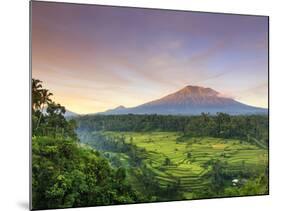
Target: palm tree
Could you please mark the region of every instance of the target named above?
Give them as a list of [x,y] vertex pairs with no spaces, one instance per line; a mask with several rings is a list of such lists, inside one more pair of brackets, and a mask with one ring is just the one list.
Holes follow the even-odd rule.
[[40,102],[42,87],[42,81],[41,81],[37,79],[32,79],[32,109],[33,113],[34,111],[39,109],[40,107]]
[[38,120],[36,130],[39,127],[40,123],[43,113],[43,112],[45,105],[47,105],[53,102],[52,101],[50,98],[50,96],[54,95],[48,91],[50,90],[44,89],[42,89],[40,93],[41,93],[39,104],[40,110],[40,115]]

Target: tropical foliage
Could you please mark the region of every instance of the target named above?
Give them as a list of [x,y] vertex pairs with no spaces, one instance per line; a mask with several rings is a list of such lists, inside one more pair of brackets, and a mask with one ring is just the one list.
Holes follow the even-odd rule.
[[268,115],[253,115],[233,116],[223,113],[219,113],[216,115],[212,115],[203,113],[199,116],[189,116],[153,115],[136,115],[132,114],[128,115],[88,115],[75,118],[77,122],[79,131],[130,131],[139,132],[162,131],[177,131],[182,132],[182,136],[197,137],[202,137],[206,136],[222,138],[235,138],[255,142],[259,142],[263,145],[266,146],[268,142]]
[[233,116],[223,113],[212,115],[203,113],[199,116],[145,115],[86,115],[65,119],[66,108],[52,99],[53,94],[42,86],[42,81],[33,78],[32,83],[32,203],[33,209],[76,207],[131,203],[205,198],[235,196],[268,194],[268,115],[243,115]]
[[127,203],[139,202],[142,198],[131,186],[126,180],[126,171],[122,168],[113,169],[106,159],[102,158],[97,151],[80,144],[75,132],[76,124],[75,120],[71,120],[67,121],[64,116],[65,108],[51,100],[52,93],[47,90],[42,88],[42,82],[33,78],[32,85],[32,98],[33,96],[32,107],[33,132],[32,141],[32,205],[33,209],[57,208],[87,206]]

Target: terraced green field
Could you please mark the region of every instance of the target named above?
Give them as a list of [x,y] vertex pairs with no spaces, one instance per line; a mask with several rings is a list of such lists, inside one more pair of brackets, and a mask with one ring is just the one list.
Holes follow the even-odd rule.
[[[266,150],[254,144],[250,144],[239,140],[231,139],[209,138],[211,137],[197,138],[180,138],[180,133],[174,132],[103,132],[103,135],[113,137],[111,138],[125,136],[125,142],[134,144],[139,148],[143,148],[143,161],[146,165],[154,174],[162,187],[166,186],[170,183],[180,181],[180,185],[182,192],[186,191],[185,198],[192,198],[191,192],[195,190],[199,190],[208,186],[210,181],[206,176],[210,169],[208,162],[213,159],[218,159],[223,162],[227,162],[228,167],[227,171],[234,173],[238,171],[249,170],[262,169],[266,168],[268,155]],[[123,161],[130,158],[123,155],[121,156]]]

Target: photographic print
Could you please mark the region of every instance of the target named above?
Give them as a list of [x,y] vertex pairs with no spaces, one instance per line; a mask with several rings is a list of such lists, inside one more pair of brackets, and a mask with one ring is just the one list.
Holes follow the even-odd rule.
[[31,141],[31,202],[33,210],[42,209],[67,208],[172,201],[262,195],[269,195],[269,159],[268,56],[268,30],[269,18],[265,16],[184,11],[52,2],[31,1],[30,7],[31,13],[31,105],[32,136]]

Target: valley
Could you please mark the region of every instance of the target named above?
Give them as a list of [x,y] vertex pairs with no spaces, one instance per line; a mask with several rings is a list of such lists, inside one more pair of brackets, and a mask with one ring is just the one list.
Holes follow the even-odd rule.
[[[30,210],[37,210],[132,204],[246,196],[269,195],[269,97],[268,16],[189,11],[152,8],[143,8],[52,2],[30,1],[30,84],[30,116],[29,120],[31,140],[29,144],[30,159]],[[218,203],[208,209],[218,209]]]
[[[75,115],[67,116],[68,110],[63,106],[43,96],[51,96],[47,89],[42,89],[42,81],[33,79],[32,130],[32,206],[38,209],[43,208],[59,208],[137,203],[199,199],[238,196],[265,195],[269,193],[268,133],[269,123],[267,113],[252,113],[232,115],[224,112],[210,113],[204,113],[202,108],[209,106],[218,109],[219,103],[228,108],[233,100],[229,99],[225,101],[219,97],[217,92],[210,89],[188,87],[176,94],[160,100],[163,107],[178,109],[183,106],[190,110],[190,104],[203,112],[199,114],[185,115],[157,114],[113,114]],[[159,99],[150,104],[160,111]],[[47,103],[47,110],[43,109]],[[124,106],[117,109],[124,110]]]
[[[144,170],[149,176],[147,180],[154,184],[150,189],[157,188],[160,195],[155,194],[159,199],[174,200],[201,198],[210,197],[237,196],[242,194],[238,192],[240,188],[259,175],[266,173],[268,161],[268,154],[267,149],[263,148],[254,142],[250,142],[236,138],[217,138],[208,136],[198,137],[192,137],[185,135],[181,132],[159,132],[154,131],[138,132],[102,131],[78,133],[82,142],[92,147],[102,153],[105,158],[108,159],[112,166],[116,168],[125,168],[127,172],[129,181],[140,191],[152,191],[143,188],[143,183],[139,177],[143,175]],[[265,189],[263,187],[253,194],[264,194]],[[232,182],[235,178],[239,181],[239,185],[235,187]],[[167,195],[167,191],[176,196],[174,197]],[[166,196],[166,197],[161,196],[161,191]],[[249,192],[244,195],[252,195]]]

